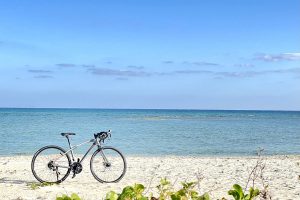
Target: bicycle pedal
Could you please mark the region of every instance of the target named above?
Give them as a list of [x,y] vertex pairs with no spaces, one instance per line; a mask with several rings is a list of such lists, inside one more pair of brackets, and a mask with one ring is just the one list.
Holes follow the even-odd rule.
[[76,174],[74,172],[72,178],[72,179],[75,178]]

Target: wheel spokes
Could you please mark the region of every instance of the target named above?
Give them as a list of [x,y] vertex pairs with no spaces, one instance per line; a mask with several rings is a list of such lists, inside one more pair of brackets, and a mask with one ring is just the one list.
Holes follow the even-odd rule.
[[95,156],[94,155],[92,166],[93,170],[92,174],[102,181],[107,182],[113,182],[119,179],[123,176],[123,174],[125,171],[125,162],[121,154],[113,149],[107,148],[100,150]]
[[67,175],[68,175],[69,171],[69,160],[67,156],[59,149],[55,148],[47,148],[39,152],[39,153],[35,158],[34,162],[33,167],[34,174],[37,179],[42,182],[58,182]]

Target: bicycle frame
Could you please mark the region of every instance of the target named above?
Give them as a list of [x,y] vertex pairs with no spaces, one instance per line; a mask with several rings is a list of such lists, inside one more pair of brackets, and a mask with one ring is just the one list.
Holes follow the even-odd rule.
[[[93,143],[84,155],[80,160],[79,163],[81,164],[91,150],[96,146],[98,146],[98,149],[101,148],[101,142],[100,142],[96,139],[91,139],[77,145],[72,146],[70,142],[69,137],[67,137],[68,142],[69,146],[69,150],[62,154],[61,152],[61,156],[63,156],[71,152],[72,160],[73,164],[75,161],[73,151],[74,149],[78,148],[78,147],[88,143]],[[66,167],[66,166],[55,165],[55,166],[63,168],[70,168],[71,166]],[[102,155],[106,163],[107,161],[108,163],[107,159],[103,153],[100,155]],[[57,157],[59,158],[54,159],[55,162],[57,160],[61,157]]]

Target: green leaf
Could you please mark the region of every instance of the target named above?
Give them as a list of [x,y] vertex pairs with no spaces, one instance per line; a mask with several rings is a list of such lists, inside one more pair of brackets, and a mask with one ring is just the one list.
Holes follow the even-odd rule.
[[180,198],[181,200],[180,195],[172,194],[171,196],[171,200],[180,200]]
[[249,193],[250,197],[250,199],[251,199],[259,195],[259,191],[260,190],[256,189],[255,190],[251,187],[249,190],[250,195]]
[[134,188],[132,186],[129,186],[125,187],[120,195],[120,200],[131,199],[133,198],[135,193],[134,192]]
[[259,189],[255,189],[253,192],[253,197],[255,197],[259,195],[260,193]]
[[148,198],[143,196],[142,197],[137,200],[148,200]]
[[198,192],[192,190],[191,192],[190,190],[191,196],[192,199],[197,199],[198,197]]
[[194,188],[193,187],[195,186],[196,182],[185,182],[183,183],[182,184],[184,189]]
[[166,178],[162,178],[160,181],[160,184],[164,186],[167,185],[171,184],[170,183]]
[[60,197],[57,197],[56,200],[73,200],[71,198],[64,194]]
[[145,189],[144,185],[140,184],[135,184],[134,187],[134,192],[137,194],[141,194],[144,190]]
[[111,191],[107,193],[106,196],[105,200],[117,200],[119,196],[116,192],[112,191]]
[[243,199],[244,200],[250,200],[251,198],[252,197],[248,194],[246,194]]
[[229,190],[228,193],[229,195],[233,196],[235,200],[241,200],[240,197],[239,193],[235,190]]
[[204,193],[204,194],[197,198],[197,200],[210,200],[209,194],[208,193]]
[[180,196],[186,196],[186,191],[183,189],[181,189],[177,191],[176,194]]
[[73,193],[72,195],[71,193],[71,199],[74,200],[81,200],[81,199],[77,194]]
[[122,194],[131,194],[135,191],[134,190],[132,186],[128,186],[124,188],[122,192]]
[[243,190],[241,186],[237,184],[234,184],[233,187],[238,193],[241,200],[243,198],[244,196]]

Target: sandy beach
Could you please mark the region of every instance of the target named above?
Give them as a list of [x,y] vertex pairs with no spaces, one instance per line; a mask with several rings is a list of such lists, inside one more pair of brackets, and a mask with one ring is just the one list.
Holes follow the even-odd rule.
[[[213,199],[224,197],[233,199],[226,194],[233,184],[237,183],[244,187],[247,181],[249,173],[257,161],[257,157],[193,157],[183,156],[151,157],[129,156],[127,158],[128,167],[126,175],[119,183],[107,184],[103,184],[96,181],[90,172],[89,167],[89,163],[86,159],[83,166],[83,172],[79,174],[73,179],[69,176],[64,182],[58,185],[47,186],[32,190],[28,184],[32,182],[37,182],[33,176],[30,168],[31,156],[15,156],[13,157],[1,157],[0,162],[0,199],[22,199],[26,200],[39,199],[45,199],[54,200],[58,195],[65,194],[78,193],[84,200],[90,200],[103,199],[108,191],[113,190],[120,192],[124,186],[136,183],[141,183],[148,187],[150,192],[156,193],[156,186],[161,177],[166,177],[173,183],[175,188],[179,187],[181,181],[185,180],[189,181],[193,181],[197,180],[197,176],[202,178],[200,185],[200,192],[208,192]],[[264,174],[266,180],[269,185],[269,189],[273,199],[288,200],[300,199],[300,156],[270,156],[264,158],[266,168]],[[258,187],[262,186],[258,183]]]

